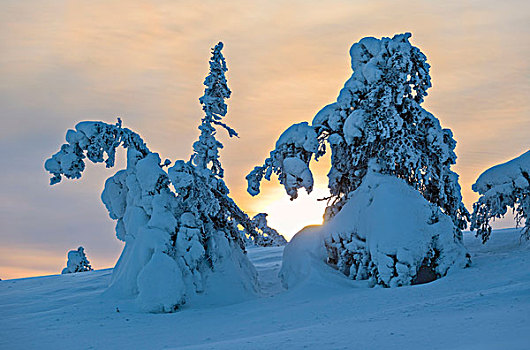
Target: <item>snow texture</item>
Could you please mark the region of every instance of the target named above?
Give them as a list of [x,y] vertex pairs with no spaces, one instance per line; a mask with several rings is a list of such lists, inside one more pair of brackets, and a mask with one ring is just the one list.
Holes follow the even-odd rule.
[[485,243],[489,238],[491,233],[490,220],[497,218],[502,218],[507,212],[509,206],[514,210],[517,225],[524,225],[523,232],[523,236],[530,240],[530,222],[527,217],[530,213],[530,150],[520,156],[505,163],[497,165],[487,170],[481,174],[472,188],[476,192],[482,195],[474,205],[474,211],[472,215],[472,220],[471,230],[477,229],[476,235],[481,237]]
[[426,201],[421,194],[402,180],[388,175],[382,175],[373,172],[366,176],[362,185],[355,191],[339,213],[321,227],[309,227],[298,233],[285,248],[283,265],[280,274],[285,287],[292,288],[310,275],[311,270],[323,268],[327,264],[354,280],[367,280],[370,286],[377,284],[388,287],[392,287],[429,282],[447,274],[450,270],[467,266],[469,262],[466,250],[460,240],[456,238],[454,232],[458,230],[448,216],[444,214],[434,205]]
[[92,269],[91,265],[86,256],[82,246],[77,249],[78,250],[73,250],[69,251],[67,256],[68,258],[67,262],[67,266],[62,270],[62,274],[91,271]]
[[136,312],[135,300],[124,298],[112,299],[102,295],[111,278],[112,270],[102,270],[88,273],[48,276],[0,281],[0,349],[231,349],[387,349],[391,348],[443,350],[447,349],[486,350],[500,349],[521,350],[528,349],[530,317],[530,272],[528,265],[530,254],[528,243],[521,245],[514,229],[494,231],[488,244],[484,245],[471,234],[464,233],[464,241],[473,258],[473,268],[458,270],[435,283],[397,288],[365,288],[366,281],[347,280],[341,274],[324,264],[302,283],[285,291],[277,277],[284,247],[249,248],[248,255],[258,271],[262,298],[225,306],[206,306],[196,303],[178,314],[156,315]]

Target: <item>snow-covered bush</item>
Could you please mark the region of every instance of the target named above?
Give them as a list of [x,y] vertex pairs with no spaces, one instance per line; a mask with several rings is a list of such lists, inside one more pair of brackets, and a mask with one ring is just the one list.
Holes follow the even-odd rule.
[[[400,179],[419,192],[426,201],[441,209],[437,216],[448,216],[454,227],[446,226],[456,243],[461,245],[461,230],[466,227],[469,214],[463,204],[457,174],[450,169],[457,159],[454,151],[456,143],[450,130],[442,128],[437,118],[421,106],[430,85],[429,65],[424,54],[409,43],[410,33],[382,39],[367,37],[352,46],[350,52],[353,74],[346,82],[336,101],[319,111],[310,125],[306,122],[293,125],[283,133],[263,165],[256,167],[247,177],[249,194],[255,195],[259,193],[260,182],[263,178],[270,180],[272,173],[276,173],[291,199],[296,198],[298,189],[305,188],[309,193],[313,187],[313,179],[309,166],[313,155],[316,160],[326,152],[328,145],[331,149],[331,168],[328,174],[330,195],[324,219],[329,222],[349,202],[371,172],[392,176]],[[344,242],[324,242],[328,246],[330,263],[339,263],[335,255],[350,254],[350,249],[342,246],[356,239],[356,235],[367,237],[375,233],[367,226],[365,232],[350,232],[348,237],[340,236]],[[370,260],[362,264],[374,264],[377,269],[384,269],[386,262],[376,259],[366,247],[358,246],[353,251],[361,259]],[[441,248],[438,243],[423,246],[422,256],[426,259],[433,254],[434,261],[440,254]],[[387,280],[377,278],[378,283],[389,285]],[[404,228],[406,232],[418,232],[412,227]],[[416,277],[411,271],[411,278],[404,279],[409,283]],[[411,265],[419,271],[420,265]],[[436,272],[442,276],[443,269]],[[358,220],[369,220],[360,216]]]
[[82,246],[77,249],[78,250],[73,250],[69,251],[67,256],[68,258],[67,262],[67,266],[62,270],[62,274],[67,274],[71,273],[91,271],[92,269],[91,265],[86,256]]
[[530,214],[530,150],[520,156],[505,163],[497,165],[487,170],[479,176],[476,182],[472,187],[473,190],[481,195],[477,202],[473,206],[474,209],[471,220],[471,230],[477,229],[476,235],[481,237],[484,243],[489,239],[491,233],[491,229],[490,221],[496,218],[502,218],[507,212],[509,206],[513,209],[517,226],[524,225],[522,234],[526,239],[530,239],[530,221],[527,219]]
[[350,195],[350,199],[336,215],[321,226],[305,229],[298,233],[285,248],[282,269],[280,273],[284,286],[289,288],[302,281],[327,263],[335,267],[345,275],[354,280],[368,280],[370,286],[377,284],[388,287],[392,287],[429,282],[447,274],[450,269],[467,266],[468,260],[466,250],[455,234],[457,230],[449,216],[445,215],[437,206],[427,201],[414,189],[403,180],[392,176],[369,172],[359,187]]
[[282,246],[288,243],[284,236],[280,234],[277,230],[268,226],[267,218],[268,214],[264,213],[259,213],[252,218],[252,222],[256,228],[256,235],[250,236],[247,244],[265,247],[272,246]]
[[222,178],[223,174],[218,152],[221,145],[215,138],[215,125],[221,125],[232,137],[236,133],[220,121],[227,111],[224,99],[230,96],[224,73],[227,69],[221,50],[223,46],[221,42],[214,48],[210,64],[210,73],[205,81],[206,89],[200,100],[206,115],[202,120],[200,139],[193,145],[194,153],[190,161],[177,160],[171,168],[166,169],[171,163],[168,159],[162,163],[158,154],[150,151],[139,135],[122,126],[120,119],[116,125],[110,125],[103,122],[80,122],[74,130],[68,130],[66,137],[67,143],[45,163],[45,167],[52,175],[51,184],[59,183],[63,175],[67,178],[79,178],[85,166],[84,158],[96,163],[105,161],[107,167],[113,167],[116,149],[121,146],[127,149],[127,167],[108,179],[101,197],[112,219],[116,220],[116,237],[125,242],[125,247],[114,269],[110,290],[121,296],[133,296],[142,310],[153,312],[170,312],[191,301],[199,294],[216,295],[221,289],[229,300],[254,294],[257,285],[256,272],[246,255],[244,243],[238,226],[242,226],[251,235],[255,235],[255,229],[250,219],[228,195],[229,191]]

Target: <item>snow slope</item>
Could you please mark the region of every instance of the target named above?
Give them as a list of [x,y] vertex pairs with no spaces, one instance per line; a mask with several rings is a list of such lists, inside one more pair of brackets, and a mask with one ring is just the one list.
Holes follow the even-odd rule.
[[530,341],[530,248],[527,242],[519,243],[519,231],[509,229],[497,231],[485,246],[469,233],[465,233],[465,244],[472,256],[473,265],[429,284],[387,289],[383,288],[365,288],[362,281],[351,281],[332,269],[321,278],[312,278],[288,291],[283,290],[278,275],[283,247],[251,248],[248,255],[258,270],[263,297],[241,303],[215,307],[186,308],[174,314],[148,314],[135,312],[131,301],[110,299],[102,293],[110,281],[111,269],[73,274],[0,281],[0,349],[228,349],[381,349],[392,348],[415,349],[528,349]]

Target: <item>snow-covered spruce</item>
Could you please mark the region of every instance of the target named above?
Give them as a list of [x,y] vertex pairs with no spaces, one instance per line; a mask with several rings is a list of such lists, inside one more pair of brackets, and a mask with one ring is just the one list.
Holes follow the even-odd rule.
[[195,153],[190,161],[177,160],[169,170],[170,160],[162,162],[159,155],[150,151],[139,135],[122,127],[120,119],[116,125],[110,125],[103,122],[82,122],[67,132],[67,143],[45,163],[45,167],[52,175],[51,184],[58,183],[62,177],[79,178],[85,166],[84,158],[96,163],[104,161],[108,167],[113,167],[116,149],[121,146],[127,149],[127,167],[108,179],[101,197],[112,219],[116,220],[116,236],[126,244],[114,269],[109,292],[121,297],[134,297],[141,310],[153,312],[172,312],[185,303],[198,301],[200,295],[230,302],[253,295],[257,285],[256,272],[246,255],[243,239],[239,230],[239,225],[252,234],[255,229],[250,219],[228,195],[229,191],[221,177],[222,173],[217,150],[220,144],[215,140],[215,124],[231,129],[218,121],[227,112],[224,103],[226,83],[224,76],[225,66],[220,43],[214,49],[210,67],[223,66],[222,76],[211,71],[205,82],[205,94],[200,100],[206,113],[201,125],[201,139],[194,144]]
[[91,271],[92,268],[85,254],[84,249],[81,245],[77,250],[73,250],[69,251],[67,256],[68,258],[67,262],[67,266],[62,270],[62,274],[67,274],[71,273]]
[[282,246],[288,243],[284,236],[280,234],[277,230],[268,226],[267,218],[268,214],[264,213],[259,213],[252,218],[252,222],[256,228],[257,235],[248,237],[247,245],[252,245],[265,247],[274,246]]
[[478,192],[481,196],[473,207],[474,209],[471,220],[471,230],[477,229],[476,235],[481,237],[484,243],[489,239],[491,233],[491,229],[490,221],[496,218],[502,218],[507,212],[509,206],[514,210],[517,227],[524,224],[522,236],[530,240],[530,222],[528,219],[530,212],[530,150],[520,156],[505,163],[497,165],[487,170],[481,174],[472,188],[476,192]]
[[[421,106],[430,85],[429,65],[424,54],[409,43],[410,33],[382,39],[367,37],[352,46],[350,52],[353,74],[346,82],[338,97],[336,102],[324,107],[314,118],[311,126],[306,122],[293,125],[283,133],[263,165],[255,168],[247,177],[249,194],[257,195],[262,178],[270,180],[272,173],[276,173],[291,199],[296,198],[298,189],[305,188],[309,193],[313,187],[313,179],[309,166],[313,155],[316,160],[331,148],[331,168],[328,174],[330,195],[325,215],[326,222],[338,214],[364,182],[368,173],[374,172],[399,178],[419,192],[427,202],[441,209],[436,215],[440,218],[448,215],[455,228],[446,226],[454,239],[454,244],[461,245],[461,230],[466,227],[469,214],[463,204],[457,174],[450,169],[457,159],[454,150],[456,145],[451,130],[442,128],[437,118]],[[366,246],[351,244],[359,234],[367,239],[374,233],[368,225],[365,232],[342,233],[340,242],[326,241],[330,263],[344,264],[336,256],[344,255],[346,260],[362,259],[364,265],[380,270],[387,269],[387,262],[377,259]],[[440,264],[441,245],[448,241],[443,239],[440,244],[420,245],[424,250],[420,253],[428,266]],[[419,270],[408,273],[412,276],[394,284],[407,284],[412,282],[420,269],[421,264],[410,265]],[[386,278],[376,278],[376,282],[385,285],[391,285]],[[354,278],[369,278],[370,274],[356,273]],[[442,276],[447,269],[438,269],[435,276]],[[458,249],[462,259],[466,258],[465,249]],[[412,227],[401,227],[408,232],[418,232]],[[341,265],[337,267],[350,276]]]

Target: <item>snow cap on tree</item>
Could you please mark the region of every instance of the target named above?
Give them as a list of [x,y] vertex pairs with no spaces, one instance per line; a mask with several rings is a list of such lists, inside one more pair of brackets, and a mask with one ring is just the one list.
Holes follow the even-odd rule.
[[352,75],[346,82],[335,103],[325,106],[314,118],[310,127],[307,123],[295,124],[286,130],[263,165],[255,168],[247,177],[249,194],[256,196],[259,192],[259,184],[263,177],[268,180],[273,172],[277,174],[291,198],[296,198],[298,188],[304,188],[310,193],[313,183],[309,166],[313,155],[316,160],[326,152],[328,145],[331,149],[331,168],[328,174],[331,204],[326,211],[328,219],[336,214],[347,200],[350,193],[359,187],[370,168],[375,169],[380,173],[392,175],[404,180],[419,191],[430,202],[440,207],[460,229],[465,228],[468,213],[462,202],[458,177],[450,168],[456,162],[455,143],[451,130],[442,128],[437,118],[421,106],[428,89],[431,85],[429,71],[430,67],[424,54],[409,42],[411,33],[397,34],[392,38],[364,38],[350,48]]

